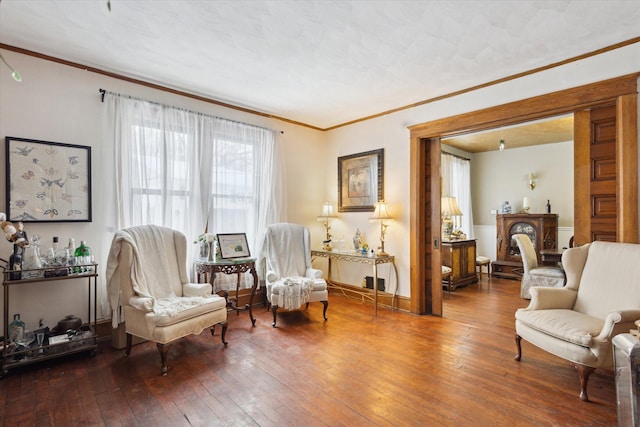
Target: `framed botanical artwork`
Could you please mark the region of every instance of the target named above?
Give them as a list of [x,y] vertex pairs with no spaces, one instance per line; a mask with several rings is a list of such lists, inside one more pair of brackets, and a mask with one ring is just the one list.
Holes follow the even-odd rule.
[[380,149],[351,155],[338,157],[338,212],[366,212],[375,210],[375,203],[384,198],[383,191],[384,163],[384,149]]
[[91,147],[53,142],[11,137],[6,137],[6,201],[7,217],[9,221],[36,222],[92,222],[91,174]]
[[217,238],[220,250],[221,258],[226,259],[249,257],[250,253],[245,233],[236,233],[234,234],[217,234]]

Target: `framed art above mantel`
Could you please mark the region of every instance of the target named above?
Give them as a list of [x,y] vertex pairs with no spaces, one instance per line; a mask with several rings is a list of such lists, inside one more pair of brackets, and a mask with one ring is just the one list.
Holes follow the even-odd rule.
[[92,222],[91,174],[91,147],[13,137],[6,137],[6,201],[7,217],[9,221],[36,222]]
[[338,157],[338,212],[374,212],[376,203],[384,198],[383,190],[384,178],[384,149],[379,149],[371,151]]

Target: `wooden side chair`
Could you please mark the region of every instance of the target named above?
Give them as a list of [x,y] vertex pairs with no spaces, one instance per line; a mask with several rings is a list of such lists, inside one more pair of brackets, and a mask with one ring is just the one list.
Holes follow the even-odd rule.
[[476,259],[476,267],[478,268],[479,272],[479,277],[481,280],[482,276],[482,267],[486,265],[488,278],[491,274],[491,262],[490,258],[483,256],[477,256]]
[[442,279],[445,283],[450,294],[452,290],[452,270],[450,267],[442,265]]

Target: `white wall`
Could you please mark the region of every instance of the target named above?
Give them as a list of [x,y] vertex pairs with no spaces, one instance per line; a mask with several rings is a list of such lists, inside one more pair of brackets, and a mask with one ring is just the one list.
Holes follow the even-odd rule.
[[[491,209],[500,212],[501,203],[508,200],[514,214],[522,209],[524,196],[528,197],[530,202],[530,213],[545,213],[545,204],[550,201],[552,213],[558,214],[559,236],[558,240],[560,247],[567,246],[573,229],[574,220],[573,141],[518,148],[478,153],[472,155],[472,169],[471,173],[474,220],[478,253],[490,257],[493,261],[496,255],[495,238],[496,238],[495,215],[491,214]],[[529,189],[528,176],[531,172],[536,174],[536,186],[534,190]]]
[[[58,236],[62,245],[66,245],[70,237],[87,241],[100,265],[100,280],[103,281],[107,255],[114,229],[110,216],[109,194],[113,194],[112,173],[106,162],[111,150],[103,141],[104,105],[100,101],[100,88],[174,106],[278,130],[278,140],[283,146],[288,182],[288,220],[310,225],[317,247],[321,239],[321,225],[315,221],[325,197],[325,168],[322,162],[311,162],[325,157],[324,133],[318,131],[225,108],[137,85],[70,67],[3,50],[2,54],[23,77],[21,84],[13,81],[4,64],[0,64],[0,138],[8,136],[92,146],[93,219],[92,223],[26,223],[26,230],[29,235],[38,234],[42,237],[43,247],[51,247],[52,236]],[[74,314],[87,321],[87,306],[84,282],[60,281],[11,288],[10,320],[14,313],[20,313],[29,328],[36,326],[38,318],[44,318],[46,325],[53,326],[67,314]],[[5,148],[0,150],[0,201],[0,211],[5,211],[6,182],[5,171]],[[10,244],[0,242],[0,258],[8,259],[12,248]]]

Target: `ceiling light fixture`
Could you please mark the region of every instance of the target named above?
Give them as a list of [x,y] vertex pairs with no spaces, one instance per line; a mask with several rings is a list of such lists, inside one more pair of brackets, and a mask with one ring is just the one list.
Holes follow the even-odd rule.
[[505,142],[504,138],[501,138],[499,142],[499,151],[503,151],[505,147]]
[[17,71],[12,68],[2,55],[3,54],[0,54],[0,58],[4,63],[12,72],[12,77],[15,81],[20,82],[22,81],[21,76]]

